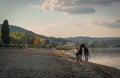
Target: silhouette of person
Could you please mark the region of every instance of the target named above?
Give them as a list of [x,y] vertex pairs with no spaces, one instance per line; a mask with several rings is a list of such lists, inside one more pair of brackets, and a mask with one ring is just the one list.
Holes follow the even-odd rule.
[[83,45],[82,44],[78,46],[80,47],[78,48],[77,49],[76,56],[77,62],[83,61],[82,60],[82,51]]
[[82,61],[82,45],[80,45],[79,51],[78,56],[79,54],[79,60]]
[[89,51],[87,47],[88,46],[84,46],[84,49],[85,61],[88,62]]
[[79,48],[77,46],[74,50],[76,57],[77,62],[79,62]]
[[78,46],[80,47],[75,49],[76,54],[75,52],[77,61],[78,62],[82,61],[82,51],[83,47],[84,49],[85,60],[88,61],[89,50],[88,49],[85,45],[85,43],[83,43]]

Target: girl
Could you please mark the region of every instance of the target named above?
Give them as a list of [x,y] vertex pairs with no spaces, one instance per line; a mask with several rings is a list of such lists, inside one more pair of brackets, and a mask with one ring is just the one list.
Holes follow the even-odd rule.
[[88,62],[89,51],[86,45],[84,48],[84,49],[85,61]]

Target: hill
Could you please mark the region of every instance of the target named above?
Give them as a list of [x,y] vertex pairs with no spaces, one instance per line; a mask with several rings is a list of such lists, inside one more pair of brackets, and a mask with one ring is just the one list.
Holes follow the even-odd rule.
[[[48,39],[51,43],[54,43],[59,45],[64,43],[65,42],[70,41],[63,38],[61,38],[49,37],[35,33],[29,30],[23,28],[19,26],[10,25],[9,27],[10,29],[10,33],[15,32],[26,32],[26,33],[38,36],[40,38],[44,38]],[[0,30],[2,26],[0,23]]]
[[[18,26],[10,25],[10,33],[15,32],[26,32],[26,33],[38,36],[40,38],[44,38],[48,39],[51,43],[54,43],[60,45],[66,42],[72,42],[70,41],[75,42],[81,42],[79,43],[84,42],[90,43],[89,42],[95,43],[93,44],[96,45],[96,46],[102,44],[101,46],[108,47],[120,47],[120,37],[105,37],[99,38],[101,37],[96,38],[90,37],[80,36],[76,37],[62,38],[48,37],[43,35],[37,34],[33,32],[26,29],[22,28]],[[0,27],[1,29],[1,25],[0,23]]]
[[72,37],[66,38],[73,41],[84,41],[88,42],[93,41],[100,41],[101,40],[108,41],[118,39],[116,40],[120,39],[120,37],[95,37],[97,38],[93,37],[95,38],[91,37],[77,36],[79,37]]
[[[18,26],[11,25],[9,26],[10,30],[10,33],[15,32],[25,32],[29,34],[34,34],[40,37],[44,37],[42,38],[46,37],[42,35],[39,35],[31,31]],[[0,23],[0,30],[2,26]]]
[[[110,47],[120,47],[120,37],[105,37],[99,38],[101,37],[96,38],[88,37],[79,36],[77,37],[71,37],[66,39],[71,40],[77,42],[81,42],[79,43],[84,42],[88,44],[91,46],[97,47],[98,45],[100,47],[101,45],[101,49],[103,47],[107,47],[105,48]],[[91,44],[89,44],[89,43],[90,43]]]

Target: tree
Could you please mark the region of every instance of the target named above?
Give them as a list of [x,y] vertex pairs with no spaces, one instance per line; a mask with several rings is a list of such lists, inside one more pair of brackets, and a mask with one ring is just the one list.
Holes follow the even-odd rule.
[[2,45],[1,36],[1,28],[0,30],[0,49]]
[[45,44],[49,44],[50,43],[48,39],[45,39]]
[[34,37],[34,44],[37,48],[39,46],[41,42],[39,38],[38,37]]
[[28,35],[26,32],[22,32],[21,35],[21,39],[23,46],[27,46],[25,47],[27,48],[29,40]]
[[47,47],[49,49],[53,48],[52,47],[52,44],[48,44]]
[[0,40],[1,38],[1,28],[0,30]]
[[21,33],[18,32],[14,32],[10,34],[11,42],[13,44],[17,46],[21,44],[22,42],[22,38]]
[[66,43],[67,42],[63,41],[62,45],[66,45]]
[[34,36],[30,34],[28,34],[28,45],[33,45],[34,43]]
[[29,41],[31,37],[25,32],[19,33],[21,32],[14,32],[10,34],[11,40],[11,44],[18,46],[24,46],[22,47],[28,46]]
[[10,43],[10,39],[9,34],[10,33],[8,20],[5,20],[2,25],[1,31],[1,35],[2,43],[6,45],[8,45]]

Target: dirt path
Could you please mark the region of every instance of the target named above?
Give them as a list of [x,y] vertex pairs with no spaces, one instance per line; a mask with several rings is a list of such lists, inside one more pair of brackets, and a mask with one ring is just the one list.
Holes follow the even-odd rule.
[[54,51],[42,50],[42,51],[38,49],[39,50],[32,49],[29,49],[25,50],[0,50],[0,78],[120,78],[120,71],[116,69],[109,67],[96,64],[90,63],[76,63],[75,59],[71,57],[65,53],[61,51]]

